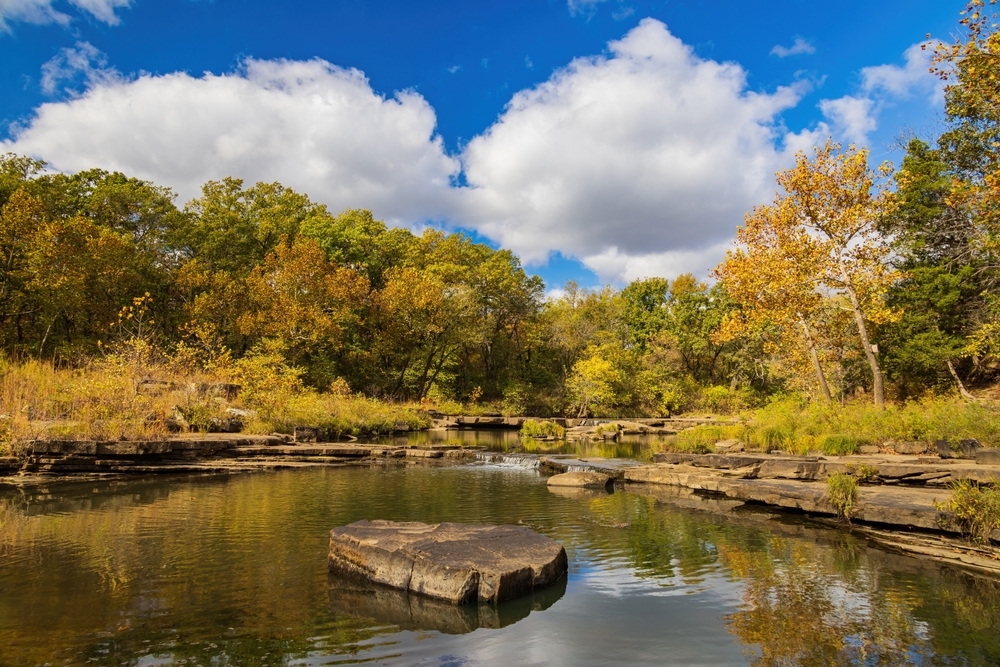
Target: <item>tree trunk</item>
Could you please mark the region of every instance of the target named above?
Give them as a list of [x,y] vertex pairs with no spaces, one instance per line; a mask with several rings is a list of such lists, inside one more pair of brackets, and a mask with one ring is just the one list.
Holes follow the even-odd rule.
[[858,297],[850,282],[844,263],[840,259],[839,266],[842,280],[846,291],[850,299],[863,349],[873,375],[873,391],[876,406],[880,408],[884,407],[884,382],[879,363],[874,353],[873,347],[868,336],[863,314]]
[[960,394],[965,400],[976,401],[975,397],[969,393],[960,378],[955,369],[951,359],[947,359],[946,363],[949,371],[956,383]]
[[817,350],[807,323],[803,316],[799,313],[799,319],[804,332],[805,337],[816,374],[824,397],[827,402],[832,402],[831,394],[819,359]]

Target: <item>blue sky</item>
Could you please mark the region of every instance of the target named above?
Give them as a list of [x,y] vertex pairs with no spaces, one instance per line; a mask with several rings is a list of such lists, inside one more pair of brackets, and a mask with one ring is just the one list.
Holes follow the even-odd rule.
[[867,143],[876,159],[900,157],[891,147],[896,137],[912,132],[930,139],[940,133],[940,85],[928,74],[918,46],[927,33],[945,40],[956,29],[961,3],[943,0],[896,2],[716,2],[551,0],[488,2],[367,2],[361,0],[269,3],[245,0],[0,0],[0,148],[45,158],[54,168],[70,171],[90,166],[118,169],[174,188],[183,204],[203,181],[230,175],[285,183],[336,209],[364,207],[393,224],[461,229],[515,250],[552,288],[571,278],[588,285],[691,271],[702,277],[719,260],[747,208],[773,196],[773,171],[788,164],[793,152],[826,138]]

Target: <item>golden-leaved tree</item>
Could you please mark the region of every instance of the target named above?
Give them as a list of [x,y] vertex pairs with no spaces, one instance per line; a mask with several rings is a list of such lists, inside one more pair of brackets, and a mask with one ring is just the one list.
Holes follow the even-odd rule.
[[742,310],[725,325],[729,335],[771,327],[781,331],[783,344],[787,344],[792,328],[799,328],[808,347],[820,385],[829,395],[809,323],[826,297],[840,303],[853,314],[859,342],[872,373],[875,405],[884,406],[884,384],[876,347],[869,337],[868,324],[890,321],[898,315],[885,305],[884,298],[888,289],[901,275],[886,262],[890,252],[888,241],[879,231],[879,222],[895,208],[895,200],[889,184],[890,167],[884,164],[874,171],[868,167],[868,151],[827,141],[824,146],[815,148],[812,159],[800,152],[793,168],[779,172],[776,179],[785,194],[777,194],[773,204],[757,208],[746,216],[745,225],[738,230],[738,246],[715,271]]
[[791,349],[800,339],[805,344],[822,394],[828,402],[832,398],[821,362],[813,322],[823,303],[823,296],[817,288],[817,267],[822,261],[821,250],[805,228],[798,224],[796,212],[788,199],[777,199],[774,205],[757,207],[745,216],[745,223],[737,232],[738,248],[727,253],[726,259],[714,272],[741,308],[724,319],[717,337],[723,340],[733,340],[747,335],[767,338],[768,350]]

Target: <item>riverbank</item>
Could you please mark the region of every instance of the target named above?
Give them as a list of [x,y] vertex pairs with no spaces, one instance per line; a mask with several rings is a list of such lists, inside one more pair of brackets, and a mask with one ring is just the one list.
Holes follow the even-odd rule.
[[[825,518],[841,517],[839,521],[885,547],[992,575],[1000,575],[1000,530],[994,528],[979,545],[964,537],[970,531],[967,523],[950,502],[957,484],[965,482],[993,486],[1000,478],[1000,465],[995,450],[985,450],[978,460],[896,455],[824,457],[807,457],[774,455],[658,454],[653,465],[633,466],[622,470],[621,476],[628,491],[652,494],[667,501],[714,511],[735,512],[750,507],[767,506]],[[831,480],[853,479],[854,491],[846,505]]]
[[378,461],[406,460],[457,459],[475,455],[474,451],[457,447],[420,448],[373,444],[296,442],[290,437],[241,434],[183,434],[152,440],[117,441],[53,440],[33,441],[26,457],[0,457],[0,484],[23,486],[60,480],[78,480],[140,475],[180,475],[252,471],[323,465],[369,464]]
[[[967,529],[947,505],[956,484],[965,481],[991,487],[1000,477],[999,450],[980,447],[979,458],[944,458],[935,452],[907,455],[886,453],[848,456],[800,456],[777,453],[742,453],[693,454],[650,451],[660,440],[647,440],[646,461],[633,454],[614,454],[598,443],[587,449],[555,449],[579,453],[532,453],[525,450],[523,438],[517,450],[487,451],[489,445],[455,436],[496,434],[517,447],[517,435],[499,435],[514,430],[517,418],[502,418],[504,423],[477,426],[456,421],[450,428],[407,433],[375,443],[316,442],[313,429],[298,428],[296,436],[233,434],[178,434],[154,440],[130,441],[36,440],[25,458],[0,458],[0,485],[27,487],[64,481],[145,476],[224,474],[323,466],[450,465],[474,462],[539,469],[544,474],[591,470],[606,475],[620,488],[682,506],[717,512],[741,512],[753,507],[808,515],[847,526],[888,548],[992,574],[1000,574],[1000,556],[995,549],[1000,531],[993,531],[991,543],[976,546],[962,536]],[[848,507],[837,506],[829,480],[837,476],[849,477],[858,487]],[[634,434],[642,436],[664,429],[668,423],[662,420],[651,424],[636,424]],[[567,424],[568,428],[595,429],[594,424]],[[542,445],[568,445],[563,440]],[[626,431],[615,429],[618,439]]]

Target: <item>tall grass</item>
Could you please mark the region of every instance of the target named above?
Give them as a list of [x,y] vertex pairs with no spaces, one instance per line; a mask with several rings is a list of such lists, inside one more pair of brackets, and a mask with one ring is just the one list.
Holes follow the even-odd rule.
[[858,497],[859,482],[852,475],[845,473],[833,473],[827,479],[828,491],[831,503],[835,508],[839,516],[850,523],[851,513]]
[[565,428],[554,422],[543,420],[538,420],[528,419],[523,422],[520,432],[523,436],[533,438],[548,437],[563,438],[565,434]]
[[[262,348],[235,362],[226,357],[209,364],[195,360],[183,346],[169,355],[141,341],[134,340],[105,355],[69,368],[33,359],[20,361],[0,356],[0,455],[24,455],[31,440],[43,438],[102,440],[144,440],[161,438],[177,426],[179,417],[194,430],[204,431],[230,417],[227,408],[246,410],[244,430],[259,433],[291,433],[296,425],[321,426],[332,436],[388,433],[403,426],[413,429],[430,425],[426,415],[415,409],[353,394],[340,382],[324,393],[302,385],[300,371],[288,365],[276,349]],[[242,388],[236,396],[214,390],[234,383]]]
[[739,426],[702,426],[687,430],[677,436],[677,448],[688,450],[706,449],[719,440],[737,438],[750,449],[760,451],[780,450],[798,454],[816,450],[832,455],[854,453],[860,445],[871,444],[878,445],[892,440],[913,441],[931,441],[944,438],[953,439],[976,438],[985,446],[1000,446],[1000,409],[989,404],[967,402],[957,397],[932,397],[895,405],[879,410],[865,400],[845,404],[808,402],[797,396],[785,395],[758,410],[742,413]]

